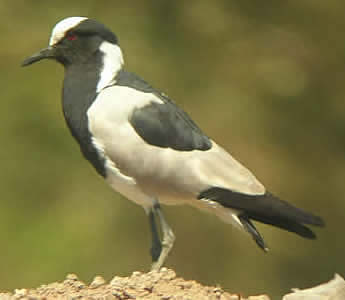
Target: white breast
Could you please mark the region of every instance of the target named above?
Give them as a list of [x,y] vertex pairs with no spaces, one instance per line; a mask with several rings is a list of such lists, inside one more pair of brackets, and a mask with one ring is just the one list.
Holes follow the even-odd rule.
[[127,174],[123,171],[123,167],[131,163],[131,158],[136,150],[136,145],[139,139],[135,131],[129,123],[129,119],[133,109],[142,107],[153,101],[161,103],[161,100],[151,94],[142,92],[123,86],[113,86],[105,89],[101,92],[89,109],[87,113],[89,121],[89,129],[93,137],[92,140],[94,145],[101,155],[105,160],[106,175],[106,181],[117,191],[138,204],[145,207],[151,207],[153,202],[154,196],[144,192],[139,187],[135,178]]

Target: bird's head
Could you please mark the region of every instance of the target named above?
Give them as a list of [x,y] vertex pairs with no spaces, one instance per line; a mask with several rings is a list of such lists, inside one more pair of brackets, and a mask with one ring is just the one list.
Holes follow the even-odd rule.
[[52,31],[48,47],[41,50],[37,53],[29,57],[22,62],[22,66],[27,66],[44,59],[53,59],[59,62],[68,70],[72,69],[77,70],[78,76],[85,74],[97,76],[97,92],[114,82],[117,74],[123,67],[123,59],[122,52],[118,44],[118,40],[114,33],[102,24],[94,20],[84,17],[69,17],[57,23]]
[[84,17],[69,17],[57,23],[53,29],[50,38],[48,47],[41,50],[37,53],[29,57],[23,61],[22,66],[27,66],[44,59],[54,59],[67,67],[74,64],[84,64],[91,60],[100,52],[104,56],[108,56],[108,60],[117,61],[121,68],[123,61],[122,54],[118,44],[118,40],[115,34],[102,24],[94,20]]

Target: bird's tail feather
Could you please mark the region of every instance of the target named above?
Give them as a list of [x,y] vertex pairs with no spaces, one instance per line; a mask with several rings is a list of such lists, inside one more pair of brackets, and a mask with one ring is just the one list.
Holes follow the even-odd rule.
[[260,234],[257,230],[253,223],[250,221],[249,217],[244,214],[243,214],[238,217],[245,230],[251,235],[253,239],[260,248],[266,252],[268,251],[268,248],[264,240]]
[[267,224],[275,226],[287,231],[293,232],[305,238],[314,239],[316,238],[315,233],[306,226],[304,224],[319,226],[324,226],[324,222],[321,218],[303,210],[293,206],[285,201],[281,200],[269,193],[266,193],[262,195],[250,195],[238,193],[224,188],[212,187],[200,193],[197,199],[206,199],[214,201],[225,207],[238,210],[240,211],[239,218],[243,226],[252,236],[260,248],[265,249],[265,244],[262,238],[250,220],[258,221]]

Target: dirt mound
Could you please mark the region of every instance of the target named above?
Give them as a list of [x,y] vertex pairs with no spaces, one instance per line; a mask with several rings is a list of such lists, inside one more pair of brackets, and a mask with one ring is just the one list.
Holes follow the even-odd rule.
[[253,296],[248,298],[244,298],[239,295],[230,294],[224,291],[219,287],[212,287],[204,286],[194,281],[187,281],[182,278],[177,277],[174,271],[164,268],[158,272],[154,271],[147,273],[134,272],[130,277],[121,277],[115,276],[108,284],[101,276],[96,276],[92,282],[88,285],[78,279],[77,275],[69,274],[63,282],[56,282],[41,286],[36,289],[17,289],[12,293],[0,293],[0,300],[11,299],[27,299],[29,300],[40,299],[104,299],[108,300],[141,299],[180,300],[184,299],[197,300],[211,299],[218,300],[269,300],[268,296]]

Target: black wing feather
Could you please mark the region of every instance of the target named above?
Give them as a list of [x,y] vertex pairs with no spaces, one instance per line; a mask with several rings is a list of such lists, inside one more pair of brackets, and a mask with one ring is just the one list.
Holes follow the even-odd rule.
[[203,135],[199,129],[195,127],[194,123],[190,121],[184,113],[174,105],[171,103],[167,102],[163,104],[153,102],[148,105],[134,111],[130,119],[130,123],[139,135],[149,144],[160,147],[169,148],[180,151],[207,150],[211,148],[211,143],[207,136]]
[[177,106],[173,101],[163,94],[153,88],[147,83],[139,77],[132,73],[121,70],[116,78],[116,85],[128,86],[147,93],[151,93],[158,97],[163,103],[152,102],[145,106],[134,110],[129,121],[130,123],[141,138],[150,145],[182,151],[202,150],[207,151],[213,146],[210,140],[184,111]]

